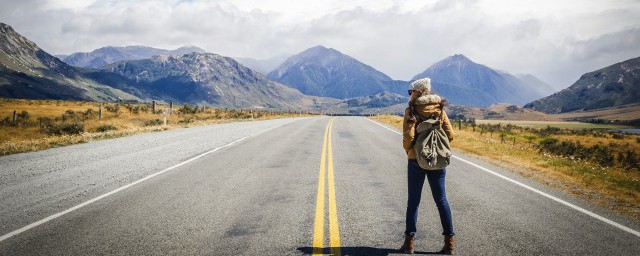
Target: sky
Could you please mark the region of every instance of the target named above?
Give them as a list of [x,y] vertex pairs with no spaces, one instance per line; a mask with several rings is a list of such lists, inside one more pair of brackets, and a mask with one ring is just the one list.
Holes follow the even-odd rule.
[[376,1],[354,0],[289,0],[213,0],[209,1],[187,0],[152,1],[148,0],[0,0],[0,21],[11,25],[15,30],[33,41],[46,51],[53,54],[66,54],[91,51],[104,46],[142,45],[168,49],[191,45],[225,56],[264,59],[283,54],[295,54],[318,44],[333,48],[357,59],[398,80],[408,80],[434,63],[453,54],[463,54],[478,63],[514,74],[532,74],[558,89],[567,88],[583,74],[621,61],[640,56],[640,0],[539,0],[535,1],[513,0],[380,0]]

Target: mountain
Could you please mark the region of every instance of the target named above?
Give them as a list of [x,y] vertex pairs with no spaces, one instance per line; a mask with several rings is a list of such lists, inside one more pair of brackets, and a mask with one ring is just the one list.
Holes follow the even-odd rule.
[[9,25],[0,22],[0,97],[34,99],[63,99],[105,101],[126,100],[140,100],[136,97],[124,92],[96,82],[88,78],[76,69],[68,65],[41,49],[34,43],[13,30]]
[[281,54],[283,55],[278,55],[268,59],[264,59],[242,58],[233,58],[240,63],[252,69],[261,73],[261,74],[266,75],[277,67],[285,61],[291,55],[285,54]]
[[203,49],[193,46],[187,46],[178,48],[174,50],[168,50],[142,46],[135,46],[117,47],[107,46],[95,50],[91,52],[84,52],[74,53],[64,58],[63,61],[68,64],[73,66],[86,68],[97,69],[101,68],[109,64],[124,60],[138,60],[151,58],[152,56],[159,55],[181,55],[192,52],[205,53]]
[[300,53],[289,58],[278,67],[266,76],[271,79],[297,89],[303,93],[309,95],[322,96],[342,99],[370,95],[385,91],[390,92],[401,93],[406,90],[406,82],[396,81],[379,71],[357,60],[334,49],[328,48],[321,46],[317,46],[308,49]]
[[146,96],[156,99],[181,103],[203,104],[215,107],[249,108],[292,109],[312,109],[316,105],[323,103],[325,99],[305,96],[297,90],[285,86],[269,80],[265,76],[250,69],[231,58],[211,53],[197,53],[193,52],[181,56],[171,55],[160,55],[154,56],[149,59],[122,61],[106,66],[103,70],[89,71],[88,75],[99,81],[141,97]]
[[449,100],[452,104],[472,106],[485,107],[498,103],[508,103],[522,105],[533,100],[552,93],[552,88],[529,74],[522,79],[508,73],[492,69],[488,67],[474,62],[462,54],[457,54],[446,58],[434,64],[421,73],[415,76],[412,80],[428,77],[432,79],[432,85],[435,92],[440,94]]
[[635,103],[640,103],[640,56],[582,75],[576,82],[569,87],[552,95],[532,102],[523,107],[547,113],[561,113],[575,111],[587,111],[591,110],[625,105]]
[[526,87],[532,88],[536,90],[542,95],[549,95],[557,91],[555,88],[545,82],[530,74],[515,74],[514,76],[519,79],[523,82]]

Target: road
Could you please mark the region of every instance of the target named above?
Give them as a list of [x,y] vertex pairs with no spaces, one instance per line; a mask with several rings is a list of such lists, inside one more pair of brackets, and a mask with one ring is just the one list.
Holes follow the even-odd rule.
[[[0,255],[307,255],[311,254],[372,255],[395,255],[402,242],[406,201],[406,159],[399,134],[361,117],[313,117],[219,125],[140,135],[10,156],[0,157],[0,200],[1,206]],[[457,255],[640,255],[639,223],[571,196],[457,152],[447,172],[447,191],[453,215]],[[426,183],[420,211],[416,248],[419,254],[440,250],[442,238],[437,212]]]

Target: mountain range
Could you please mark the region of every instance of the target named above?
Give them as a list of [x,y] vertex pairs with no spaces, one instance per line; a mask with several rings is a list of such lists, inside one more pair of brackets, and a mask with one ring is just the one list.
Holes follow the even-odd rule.
[[391,78],[383,73],[357,60],[334,49],[321,46],[315,46],[288,58],[287,60],[274,70],[267,74],[270,79],[300,90],[303,94],[342,99],[370,95],[386,91],[399,93],[406,90],[406,82],[395,81]]
[[266,75],[277,67],[285,61],[285,60],[291,56],[287,54],[282,54],[266,59],[242,58],[233,58],[238,62],[254,70],[259,72],[264,75]]
[[64,62],[70,65],[78,67],[96,69],[102,68],[106,65],[125,60],[136,60],[147,59],[157,55],[181,55],[193,52],[204,53],[206,50],[193,46],[186,46],[178,48],[174,50],[167,50],[144,46],[133,46],[119,47],[107,46],[88,52],[80,52],[67,55],[59,55]]
[[420,74],[414,76],[412,80],[416,80],[422,78],[427,77],[431,78],[433,90],[446,98],[453,104],[481,107],[487,107],[497,103],[508,103],[518,105],[523,105],[531,101],[551,94],[555,89],[531,75],[520,75],[519,77],[502,71],[492,69],[484,65],[476,63],[460,53],[446,58],[432,65]]
[[121,61],[107,66],[101,70],[88,71],[87,75],[95,80],[112,86],[142,98],[150,97],[167,101],[182,103],[203,104],[216,107],[248,108],[291,109],[308,109],[313,105],[312,100],[323,101],[304,95],[296,90],[269,80],[265,76],[246,67],[231,58],[211,53],[200,53],[192,52],[181,56],[173,55],[157,55],[148,59]]
[[66,99],[100,101],[133,100],[140,100],[137,97],[103,84],[98,83],[88,78],[75,68],[70,66],[44,51],[34,43],[18,33],[6,24],[0,22],[0,96],[14,98],[45,99]]
[[[640,58],[635,58],[583,75],[575,84],[564,90],[547,97],[554,89],[532,75],[520,74],[514,75],[479,64],[460,54],[448,57],[434,64],[409,81],[394,80],[378,70],[334,49],[316,46],[289,57],[265,76],[231,58],[205,52],[197,47],[182,47],[175,50],[165,50],[142,46],[118,47],[104,47],[88,53],[54,57],[4,23],[0,23],[0,97],[36,99],[61,99],[103,101],[142,101],[155,100],[235,108],[249,108],[327,110],[337,113],[362,114],[377,110],[388,110],[400,114],[407,102],[406,89],[411,81],[424,77],[431,77],[434,91],[448,99],[451,104],[484,107],[500,103],[522,105],[527,102],[526,108],[551,113],[582,111],[640,103]],[[78,67],[69,65],[58,58],[74,62]],[[272,58],[271,65],[283,61]]]
[[585,111],[627,105],[627,104],[640,103],[640,57],[636,57],[583,75],[573,84],[569,87],[561,91],[549,96],[532,102],[523,107],[547,113],[561,113],[575,111]]

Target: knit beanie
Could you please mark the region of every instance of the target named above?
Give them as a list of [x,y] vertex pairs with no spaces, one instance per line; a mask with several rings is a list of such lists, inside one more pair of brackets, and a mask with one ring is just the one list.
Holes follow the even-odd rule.
[[431,93],[431,79],[429,78],[423,78],[415,81],[410,84],[409,90],[423,90],[426,94]]

